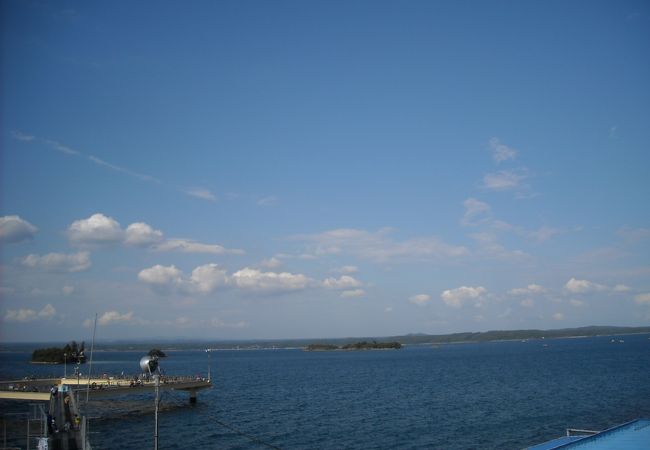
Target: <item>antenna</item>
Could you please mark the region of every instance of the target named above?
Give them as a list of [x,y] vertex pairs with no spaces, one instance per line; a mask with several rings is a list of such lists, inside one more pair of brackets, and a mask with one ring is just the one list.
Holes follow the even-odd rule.
[[91,347],[91,352],[89,368],[88,373],[88,380],[86,392],[86,405],[88,402],[89,398],[89,394],[91,382],[91,376],[93,357],[95,337],[96,333],[97,319],[97,312],[95,315],[94,324],[93,335]]
[[208,382],[211,382],[211,362],[210,358],[211,352],[211,348],[208,348],[205,350],[208,356],[208,374],[207,378]]

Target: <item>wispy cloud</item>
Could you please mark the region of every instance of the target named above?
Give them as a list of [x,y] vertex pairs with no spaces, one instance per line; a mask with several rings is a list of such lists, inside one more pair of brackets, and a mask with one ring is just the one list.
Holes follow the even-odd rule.
[[150,175],[142,174],[131,170],[114,164],[109,163],[95,156],[89,155],[88,158],[90,161],[96,164],[110,169],[114,171],[128,175],[139,179],[143,181],[152,182],[156,183],[161,184],[160,180]]
[[409,298],[410,302],[419,306],[423,306],[427,304],[431,299],[431,296],[427,294],[418,294]]
[[278,201],[277,197],[273,196],[267,196],[259,199],[258,198],[257,204],[261,206],[272,206],[276,205]]
[[469,198],[463,202],[466,211],[461,219],[461,225],[468,227],[476,227],[481,226],[485,229],[490,229],[493,236],[495,232],[509,232],[534,242],[541,243],[546,241],[554,236],[565,232],[565,230],[547,226],[542,226],[536,230],[527,229],[523,227],[510,224],[504,221],[493,218],[490,205],[486,203],[473,198]]
[[650,228],[643,228],[641,227],[637,228],[625,227],[621,227],[617,232],[617,234],[628,242],[632,243],[639,242],[645,240],[650,239]]
[[[111,171],[132,177],[145,182],[155,183],[160,185],[164,184],[160,179],[154,176],[136,171],[132,169],[107,161],[95,155],[87,154],[55,140],[42,138],[16,130],[12,134],[13,138],[19,141],[29,143],[41,142],[52,149],[68,156],[72,156],[82,158],[90,162],[95,165],[105,168]],[[175,188],[187,195],[209,201],[217,201],[217,196],[206,188],[193,188],[185,189]],[[267,197],[259,200],[260,204],[271,204],[276,201],[275,197]]]
[[362,297],[366,295],[366,292],[362,289],[353,289],[351,290],[346,290],[342,292],[341,291],[340,297],[345,298],[358,298]]
[[191,188],[184,191],[187,194],[193,197],[200,199],[214,202],[217,201],[217,197],[210,190],[203,188]]
[[195,253],[218,254],[244,254],[245,252],[240,249],[229,249],[217,244],[206,244],[187,239],[181,239],[175,238],[173,239],[168,239],[155,246],[154,249],[161,251],[176,251],[184,253]]
[[294,236],[292,239],[309,243],[308,253],[319,255],[327,255],[345,253],[377,262],[427,260],[449,261],[466,256],[469,252],[465,247],[448,244],[436,237],[430,236],[399,240],[391,238],[391,229],[386,228],[375,232],[359,229],[336,229],[316,234]]
[[492,156],[494,160],[498,163],[508,160],[514,160],[518,154],[517,150],[506,145],[500,142],[498,138],[494,137],[489,140],[489,145],[492,151]]
[[26,134],[16,130],[12,132],[12,136],[17,140],[26,142],[30,142],[36,139],[35,136],[29,135]]
[[510,295],[518,296],[535,295],[545,293],[546,289],[540,285],[534,284],[530,284],[524,288],[514,288],[509,291]]
[[37,320],[49,320],[56,316],[56,311],[55,307],[48,303],[39,312],[32,309],[28,309],[8,310],[4,317],[4,321],[9,322],[16,322],[20,323],[31,322]]
[[42,141],[50,146],[54,149],[58,151],[67,155],[78,156],[83,156],[80,152],[60,143],[56,141],[47,139],[42,139]]
[[486,174],[483,179],[482,187],[487,190],[502,191],[511,190],[519,188],[522,186],[522,182],[528,177],[526,169],[520,169],[518,170],[504,170],[494,173]]
[[463,203],[465,209],[465,213],[460,223],[464,226],[475,226],[487,222],[489,219],[489,214],[491,209],[490,205],[486,203],[473,198],[468,198]]
[[144,181],[161,184],[160,180],[150,175],[140,173],[124,167],[106,161],[96,156],[81,152],[57,141],[49,139],[41,138],[18,131],[14,131],[12,134],[14,139],[25,142],[41,142],[53,149],[67,155],[85,158],[93,164],[107,168],[113,171],[134,177]]

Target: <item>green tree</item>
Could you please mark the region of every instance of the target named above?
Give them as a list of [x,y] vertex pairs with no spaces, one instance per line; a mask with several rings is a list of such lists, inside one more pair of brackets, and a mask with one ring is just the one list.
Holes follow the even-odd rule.
[[155,349],[151,349],[148,353],[148,356],[153,357],[164,358],[168,356],[161,350],[157,348],[153,348]]

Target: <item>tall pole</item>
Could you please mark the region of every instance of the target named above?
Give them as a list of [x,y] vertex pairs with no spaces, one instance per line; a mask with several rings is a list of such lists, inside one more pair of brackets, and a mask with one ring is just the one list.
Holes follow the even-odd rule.
[[208,355],[208,382],[212,381],[211,380],[211,362],[210,358],[211,354],[211,350],[209,347],[206,351]]
[[93,336],[91,346],[91,352],[90,363],[88,373],[88,379],[86,397],[86,403],[88,402],[91,379],[91,374],[93,358],[94,344],[96,332],[97,318],[97,312],[95,315],[94,325]]
[[158,422],[159,400],[160,373],[156,373],[154,376],[155,384],[155,423],[154,446],[154,450],[158,450],[158,442],[159,438],[158,434]]
[[67,353],[64,353],[64,378],[67,378]]

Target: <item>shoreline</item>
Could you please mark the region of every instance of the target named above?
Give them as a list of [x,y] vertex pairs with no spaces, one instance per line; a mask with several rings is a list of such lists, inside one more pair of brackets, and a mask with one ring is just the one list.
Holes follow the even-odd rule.
[[[288,340],[286,347],[281,340],[266,341],[252,341],[235,344],[221,344],[217,342],[171,343],[167,347],[164,343],[152,344],[145,343],[141,344],[108,345],[95,349],[96,353],[109,352],[128,352],[135,353],[146,352],[153,345],[168,352],[193,351],[205,351],[208,347],[210,351],[242,351],[265,350],[306,350],[308,345],[335,342],[346,342],[354,338],[326,338],[321,341],[308,339],[302,339]],[[445,339],[445,335],[432,335],[422,336],[422,340],[429,338],[428,340],[420,342],[408,342],[409,338],[403,340],[407,342],[400,342],[399,338],[407,338],[410,336],[388,337],[406,347],[431,346],[438,346],[454,344],[470,344],[527,341],[549,341],[561,339],[582,339],[594,337],[610,337],[640,335],[650,335],[650,330],[636,331],[627,332],[622,330],[611,333],[606,332],[594,334],[577,333],[573,335],[557,336],[526,336],[525,329],[520,337],[516,337],[505,339],[487,339],[455,340]],[[29,342],[4,349],[0,349],[0,354],[22,353],[32,351]],[[59,365],[64,363],[54,362],[28,361],[32,364]],[[551,335],[556,330],[530,330],[536,333],[548,331]],[[345,349],[351,351],[359,351],[365,349]],[[321,351],[334,351],[334,349]],[[478,334],[491,333],[486,332]]]

